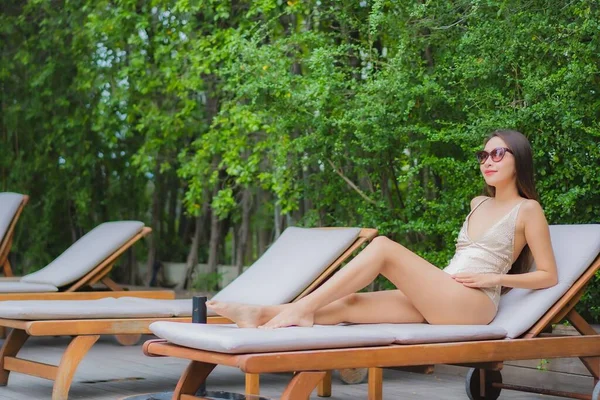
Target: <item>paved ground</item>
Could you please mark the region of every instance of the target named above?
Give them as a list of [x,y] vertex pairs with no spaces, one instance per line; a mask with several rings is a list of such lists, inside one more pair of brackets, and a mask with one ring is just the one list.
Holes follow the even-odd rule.
[[[104,400],[117,399],[136,394],[170,391],[174,387],[181,372],[187,363],[180,360],[169,358],[152,358],[143,356],[140,346],[124,347],[120,346],[110,337],[103,337],[92,349],[80,365],[70,392],[70,399]],[[464,378],[457,375],[458,369],[447,367],[437,370],[433,375],[425,375],[388,370],[384,374],[384,399],[407,399],[430,400],[465,399]],[[49,381],[12,372],[8,386],[0,388],[0,399],[12,400],[33,399],[50,399],[53,384]],[[65,337],[58,338],[32,338],[19,354],[19,357],[33,359],[47,363],[56,364],[69,339]],[[234,368],[218,367],[209,378],[209,389],[244,392],[244,375]],[[345,385],[334,375],[333,399],[367,399],[367,384]],[[262,395],[275,398],[282,390],[291,376],[284,374],[271,374],[261,377]],[[500,398],[515,400],[550,399],[557,398],[524,393],[505,391]],[[541,376],[542,383],[557,379],[549,376],[544,376],[542,371]],[[591,392],[591,386],[584,382],[579,390]],[[575,386],[581,385],[575,381]]]

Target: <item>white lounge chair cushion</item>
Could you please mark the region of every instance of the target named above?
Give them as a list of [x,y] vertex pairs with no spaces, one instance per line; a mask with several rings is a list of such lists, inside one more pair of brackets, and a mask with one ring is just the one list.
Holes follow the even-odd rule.
[[240,329],[233,325],[220,325],[181,323],[162,321],[151,323],[150,329],[154,334],[171,342],[182,346],[224,353],[253,353],[273,351],[303,350],[388,345],[394,341],[394,335],[383,331],[362,329],[354,326],[316,326],[312,328],[305,328],[295,327],[271,330],[257,329]]
[[22,201],[24,196],[20,194],[8,192],[0,193],[0,244],[3,240],[7,230],[13,219]]
[[394,335],[394,343],[401,344],[416,344],[433,343],[500,339],[505,338],[507,333],[503,328],[495,326],[485,325],[434,325],[415,323],[413,324],[380,324],[370,325],[362,324],[354,326],[369,330],[380,330]]
[[507,332],[507,337],[512,338],[518,337],[532,327],[569,288],[583,273],[600,253],[600,224],[591,225],[550,225],[550,233],[558,270],[559,283],[552,287],[540,290],[518,289],[513,289],[501,297],[498,313],[490,325],[504,328]]
[[395,324],[321,326],[310,328],[295,327],[271,330],[257,329],[241,329],[231,325],[213,325],[161,321],[150,324],[150,330],[157,336],[179,345],[199,349],[224,353],[249,353],[283,351],[387,345],[394,343],[407,344],[449,342],[470,340],[501,339],[507,334],[503,329],[486,325],[457,325]]
[[137,221],[118,221],[104,223],[98,226],[79,239],[58,257],[45,267],[38,271],[23,277],[21,282],[49,284],[60,288],[81,278],[107,258],[142,230],[144,223]]
[[16,281],[2,281],[0,284],[0,293],[35,293],[50,292],[54,292],[58,291],[58,288],[52,285],[46,284],[31,283]]
[[274,305],[288,303],[296,297],[305,289],[356,240],[361,228],[344,228],[322,229],[289,227],[253,265],[216,295],[212,299],[222,301],[266,305]]
[[154,307],[158,310],[168,311],[172,317],[189,317],[192,315],[193,303],[193,299],[153,299],[134,297],[122,297],[121,299],[125,301],[134,302]]
[[167,305],[159,307],[153,302],[133,301],[129,298],[105,298],[96,300],[62,300],[42,301],[36,300],[0,301],[0,318],[7,319],[32,320],[86,319],[114,318],[118,319],[131,318],[150,318],[173,317],[172,309]]

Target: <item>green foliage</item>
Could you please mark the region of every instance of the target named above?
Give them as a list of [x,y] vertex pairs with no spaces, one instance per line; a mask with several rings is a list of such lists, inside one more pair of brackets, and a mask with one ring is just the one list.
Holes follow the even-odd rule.
[[[152,219],[161,255],[184,260],[190,237],[179,235],[171,214],[152,208],[154,193],[159,204],[175,204],[190,216],[201,215],[205,203],[224,221],[239,225],[241,194],[247,188],[263,200],[254,204],[252,226],[264,228],[275,214],[286,215],[292,223],[308,226],[357,225],[375,227],[442,268],[449,260],[470,199],[481,192],[482,184],[473,155],[492,128],[507,127],[525,132],[534,146],[538,189],[549,223],[592,223],[600,221],[600,175],[597,170],[600,153],[598,50],[600,46],[600,8],[597,1],[472,1],[436,2],[383,0],[356,2],[328,1],[185,1],[118,2],[81,0],[65,2],[7,0],[0,18],[2,115],[0,171],[3,189],[26,192],[33,196],[24,224],[35,228],[17,238],[17,248],[34,268],[57,255],[72,239],[101,221],[119,218]],[[581,312],[600,321],[600,277],[583,299]]]
[[538,364],[536,367],[538,370],[543,371],[548,371],[548,367],[549,361],[548,359],[540,359]]
[[215,272],[210,273],[201,273],[197,275],[193,283],[192,287],[196,290],[202,291],[213,292],[218,291],[222,277],[222,274]]

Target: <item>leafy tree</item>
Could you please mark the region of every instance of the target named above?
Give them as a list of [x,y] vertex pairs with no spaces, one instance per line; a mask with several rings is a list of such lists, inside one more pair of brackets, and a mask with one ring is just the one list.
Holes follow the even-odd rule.
[[[549,223],[597,223],[600,215],[598,161],[600,155],[598,54],[600,10],[597,1],[510,0],[501,2],[478,0],[439,2],[374,0],[357,2],[327,1],[174,1],[21,1],[6,0],[0,15],[0,88],[2,99],[0,175],[3,189],[30,193],[32,200],[20,228],[15,254],[23,271],[39,267],[96,224],[111,219],[142,219],[155,230],[144,257],[139,248],[137,258],[147,260],[146,284],[159,261],[188,261],[188,272],[181,288],[190,284],[197,261],[208,262],[214,272],[218,263],[231,263],[241,268],[259,256],[286,226],[371,226],[399,241],[442,268],[449,260],[470,199],[481,192],[482,183],[473,155],[491,129],[508,126],[526,133],[534,147],[538,188]],[[586,294],[581,311],[600,319],[598,279]]]

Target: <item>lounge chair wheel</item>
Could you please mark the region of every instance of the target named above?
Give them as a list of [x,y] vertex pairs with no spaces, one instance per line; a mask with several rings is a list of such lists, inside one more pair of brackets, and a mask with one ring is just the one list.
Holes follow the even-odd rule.
[[141,339],[142,334],[125,334],[121,335],[115,335],[115,338],[117,342],[123,346],[131,346],[135,345],[139,343]]
[[502,383],[502,377],[500,371],[485,370],[485,393],[482,397],[480,383],[481,370],[472,368],[468,372],[466,378],[466,391],[470,400],[497,400],[502,389],[493,385],[495,383]]
[[358,384],[363,383],[366,381],[368,374],[368,368],[349,368],[347,369],[343,369],[339,370],[340,378],[344,384]]
[[592,395],[592,400],[600,400],[600,381],[598,381],[595,386]]

